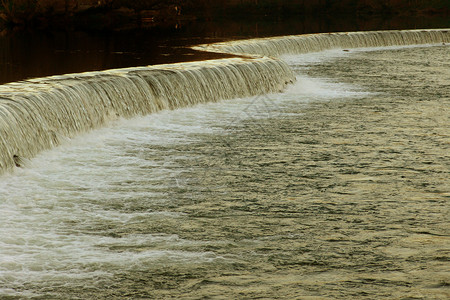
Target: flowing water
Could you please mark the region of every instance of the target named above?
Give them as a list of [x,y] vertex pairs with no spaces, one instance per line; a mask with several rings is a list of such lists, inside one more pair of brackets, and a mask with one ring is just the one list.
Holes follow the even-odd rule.
[[117,298],[144,299],[208,299],[263,298],[307,299],[354,298],[447,299],[450,295],[449,250],[450,146],[450,48],[446,46],[383,48],[344,51],[335,50],[312,54],[283,57],[295,70],[298,81],[283,93],[233,100],[162,112],[130,120],[118,120],[111,126],[79,136],[45,152],[0,179],[0,298],[112,299]]
[[166,109],[179,108],[196,104],[240,97],[258,95],[276,91],[281,91],[290,83],[295,82],[295,77],[290,67],[283,61],[270,58],[251,59],[247,58],[232,58],[197,62],[108,70],[100,72],[90,72],[34,79],[16,83],[0,85],[0,172],[22,165],[24,159],[31,158],[40,151],[59,145],[65,139],[80,133],[103,126],[120,117],[129,118],[139,115],[144,115]]
[[9,31],[0,29],[0,83],[12,82],[37,77],[118,68],[209,59],[224,57],[224,54],[192,51],[189,46],[220,41],[270,36],[281,36],[304,33],[358,31],[421,28],[450,28],[450,18],[443,16],[390,16],[390,18],[373,16],[369,18],[332,16],[319,18],[312,16],[303,18],[282,16],[282,23],[277,11],[267,16],[245,18],[239,17],[230,19],[229,15],[219,18],[212,17],[205,20],[190,21],[186,24],[178,24],[178,28],[154,30],[147,29],[90,32],[80,31],[68,31],[62,27],[47,31],[27,29]]
[[363,47],[392,46],[423,44],[450,43],[450,32],[446,29],[428,29],[426,30],[407,30],[373,31],[340,32],[296,35],[242,40],[200,45],[192,48],[195,49],[221,53],[242,54],[252,54],[268,56],[277,56],[288,54],[302,54],[327,50]]

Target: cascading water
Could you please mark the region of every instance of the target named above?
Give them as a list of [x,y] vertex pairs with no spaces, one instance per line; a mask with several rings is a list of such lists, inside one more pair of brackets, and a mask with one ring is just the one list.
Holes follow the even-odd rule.
[[[250,58],[237,58],[203,62],[174,64],[151,67],[143,67],[49,77],[2,85],[0,87],[0,173],[23,164],[24,159],[30,159],[39,152],[57,145],[66,137],[71,137],[78,133],[97,128],[118,117],[129,118],[138,115],[144,115],[164,109],[172,109],[200,103],[268,93],[281,90],[289,83],[294,81],[295,77],[287,64],[282,61],[269,58],[254,57]],[[277,56],[285,54],[316,52],[328,49],[438,43],[450,43],[450,30],[405,30],[403,31],[386,31],[316,34],[238,41],[193,47],[198,50],[246,55],[260,55]]]
[[111,120],[120,117],[128,118],[151,113],[164,109],[173,109],[201,103],[268,93],[282,90],[288,83],[293,82],[295,78],[290,68],[283,61],[266,58],[256,60],[237,58],[213,61],[144,67],[75,74],[28,80],[23,82],[0,85],[0,172],[20,165],[24,158],[30,158],[40,151],[59,144],[62,139],[73,136],[78,133],[97,128]]
[[[260,298],[282,298],[383,299],[387,298],[448,299],[448,163],[449,51],[447,30],[432,31],[433,40],[420,32],[415,42],[438,44],[343,51],[339,49],[303,55],[282,56],[283,61],[265,57],[240,58],[49,77],[0,86],[0,154],[3,171],[14,168],[14,173],[0,176],[0,299],[79,299]],[[278,93],[208,104],[204,102],[280,90],[295,74],[297,82]],[[281,49],[277,55],[296,52],[283,38],[271,38]],[[260,40],[230,42],[251,45],[263,52]],[[113,119],[110,126],[71,138],[78,133],[105,125]],[[23,169],[13,167],[36,155]],[[359,45],[367,45],[363,33],[358,33]],[[349,48],[348,44],[334,42],[334,47]],[[319,48],[311,35],[311,48]],[[403,31],[393,36],[411,36]],[[345,34],[327,35],[337,39]],[[59,147],[37,154],[60,143]],[[193,107],[168,111],[198,103]],[[132,120],[124,119],[146,114]]]
[[237,54],[247,54],[271,56],[279,56],[285,54],[301,54],[333,49],[340,48],[377,47],[423,44],[450,43],[450,31],[446,29],[436,29],[434,30],[410,30],[388,31],[357,32],[335,33],[326,33],[288,36],[247,40],[240,40],[229,42],[201,45],[193,49],[213,52]]

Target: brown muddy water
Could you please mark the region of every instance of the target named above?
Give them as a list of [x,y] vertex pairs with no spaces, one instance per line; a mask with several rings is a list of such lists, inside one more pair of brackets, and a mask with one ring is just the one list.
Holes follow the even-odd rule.
[[202,105],[119,122],[112,126],[78,137],[55,149],[43,153],[12,174],[0,178],[0,298],[7,299],[311,299],[448,299],[450,295],[449,253],[450,249],[449,203],[450,195],[450,49],[447,45],[341,51],[336,50],[315,54],[284,57],[297,72],[298,82],[283,93]]

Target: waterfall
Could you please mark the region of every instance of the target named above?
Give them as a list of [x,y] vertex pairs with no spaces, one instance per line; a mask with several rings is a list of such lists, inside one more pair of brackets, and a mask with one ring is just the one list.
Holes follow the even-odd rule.
[[151,113],[164,109],[172,109],[202,103],[240,97],[244,97],[280,91],[289,83],[295,80],[293,73],[285,62],[268,58],[255,59],[241,58],[227,59],[199,62],[121,69],[56,76],[0,85],[0,172],[22,165],[22,160],[32,157],[41,151],[60,144],[63,139],[101,126],[120,117],[127,118]]
[[387,31],[352,32],[336,33],[325,33],[287,36],[246,40],[240,40],[228,42],[203,45],[192,47],[197,50],[223,53],[271,56],[276,57],[285,54],[299,54],[322,51],[332,49],[340,49],[366,47],[400,46],[404,45],[425,44],[450,43],[450,29],[431,29],[429,30],[409,30]]
[[197,50],[245,55],[241,57],[208,61],[130,68],[47,77],[0,85],[0,173],[22,165],[24,160],[31,158],[41,151],[60,144],[62,140],[106,124],[110,121],[121,117],[125,118],[152,113],[164,109],[173,109],[195,104],[280,91],[289,83],[294,81],[295,77],[289,66],[281,60],[262,56],[278,56],[284,54],[297,54],[320,51],[329,49],[421,44],[450,43],[450,31],[446,29],[426,30],[377,31],[369,32],[327,33],[244,40],[203,45],[192,47]]

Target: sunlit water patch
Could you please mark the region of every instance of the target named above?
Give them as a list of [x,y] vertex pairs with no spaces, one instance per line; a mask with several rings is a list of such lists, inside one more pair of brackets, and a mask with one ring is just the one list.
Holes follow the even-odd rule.
[[210,298],[228,296],[232,298],[279,297],[292,299],[310,296],[329,298],[381,298],[386,297],[447,298],[449,281],[448,269],[450,173],[449,166],[449,47],[374,49],[369,52],[340,50],[316,55],[289,57],[288,61],[297,72],[297,82],[282,93],[228,101],[169,111],[131,120],[119,120],[111,127],[97,130],[68,141],[58,148],[42,153],[12,174],[2,176],[0,186],[0,295],[5,297],[78,298]]

